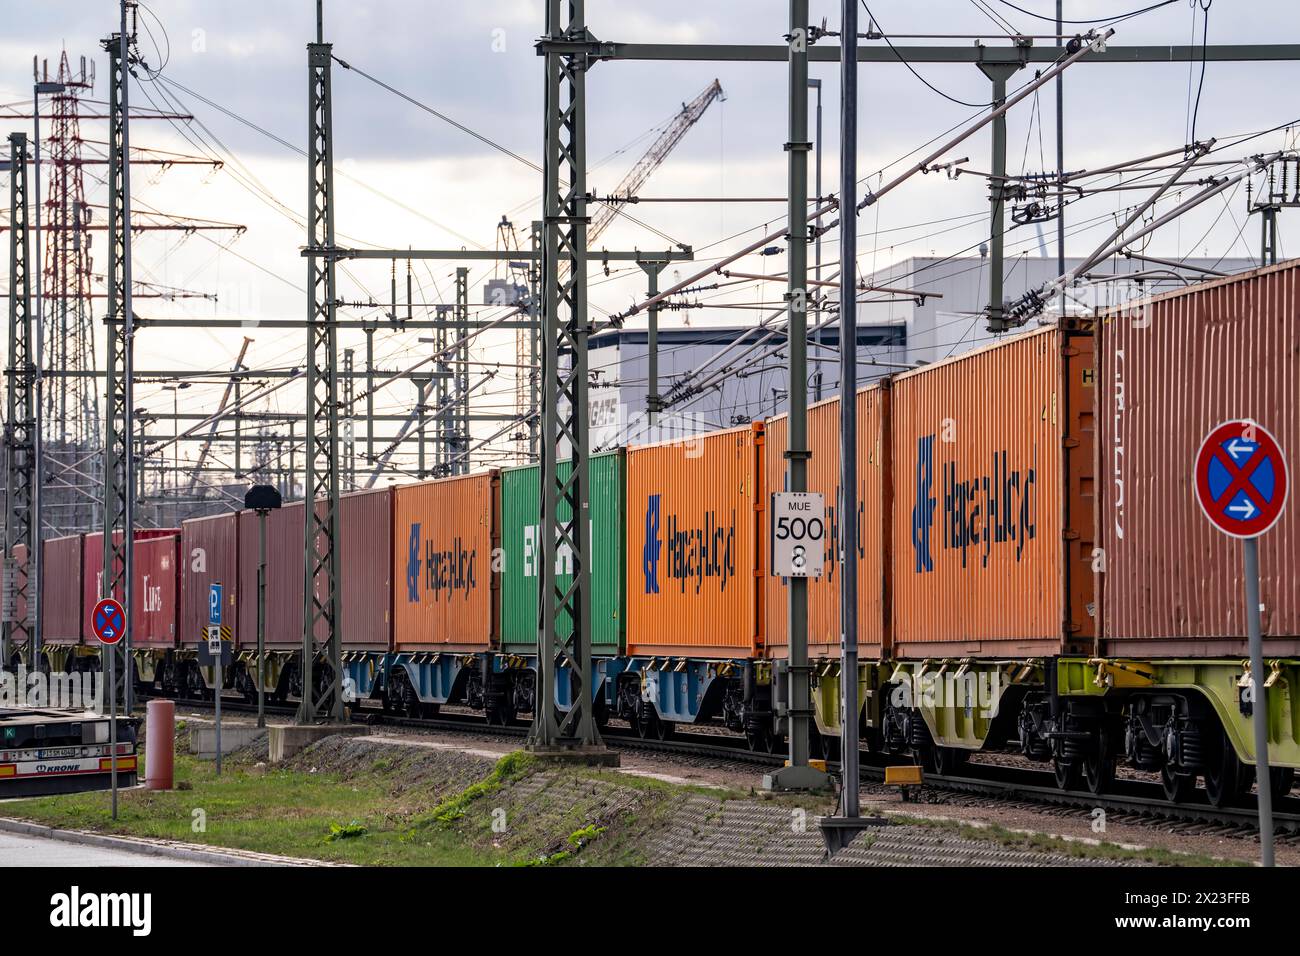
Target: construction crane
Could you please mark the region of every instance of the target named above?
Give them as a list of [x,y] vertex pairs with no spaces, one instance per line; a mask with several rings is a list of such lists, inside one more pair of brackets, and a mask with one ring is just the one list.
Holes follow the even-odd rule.
[[[685,103],[650,147],[630,170],[593,217],[588,228],[587,241],[589,248],[619,213],[621,206],[635,197],[638,191],[714,101],[724,97],[720,82],[715,78],[709,86],[689,103]],[[521,461],[535,456],[537,422],[528,418],[536,404],[537,368],[538,356],[535,330],[521,329],[516,332],[516,378],[515,403],[520,422],[530,421],[527,427],[522,427],[512,436],[517,444]],[[512,288],[508,285],[502,287],[511,292],[512,298],[495,304],[520,305],[519,295],[527,296],[534,289],[537,272],[537,261],[509,263]],[[503,215],[497,231],[497,249],[521,250],[520,239],[513,224]],[[538,235],[533,237],[534,244],[541,239]],[[536,303],[531,306],[535,315]]]
[[634,197],[650,176],[663,162],[690,129],[703,115],[714,100],[723,97],[723,91],[716,77],[709,86],[689,103],[683,103],[681,110],[610,195],[612,201],[604,203],[592,217],[586,236],[589,248],[618,214],[622,205]]

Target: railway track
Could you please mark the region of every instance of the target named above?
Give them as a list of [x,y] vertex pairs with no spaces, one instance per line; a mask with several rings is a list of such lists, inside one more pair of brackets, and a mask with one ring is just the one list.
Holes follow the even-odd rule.
[[[1170,832],[1249,839],[1258,838],[1257,807],[1252,794],[1240,806],[1220,810],[1198,802],[1172,804],[1166,801],[1158,785],[1129,780],[1117,780],[1112,791],[1102,795],[1057,789],[1049,772],[985,764],[968,764],[956,775],[925,774],[926,787],[944,794],[943,804],[960,808],[993,798],[1013,809],[1023,809],[1060,817],[1093,818],[1098,810],[1104,811],[1108,825],[1160,826]],[[780,767],[785,756],[750,751],[741,739],[714,734],[678,733],[664,740],[640,738],[628,728],[608,727],[602,733],[608,744],[629,751],[720,760],[749,767]],[[446,714],[428,718],[404,717],[368,709],[355,712],[351,719],[379,726],[401,727],[415,730],[470,733],[519,739],[526,737],[527,725],[521,722],[505,726],[491,725],[483,717],[469,714]],[[1274,819],[1279,842],[1300,846],[1300,800],[1289,796],[1274,806]],[[885,767],[901,761],[862,751],[861,780],[870,785],[883,784]],[[223,698],[223,712],[256,713],[257,706]],[[176,699],[177,706],[212,710],[211,700]],[[290,716],[297,710],[291,705],[267,705],[267,715]],[[840,764],[829,760],[828,769],[838,772]]]

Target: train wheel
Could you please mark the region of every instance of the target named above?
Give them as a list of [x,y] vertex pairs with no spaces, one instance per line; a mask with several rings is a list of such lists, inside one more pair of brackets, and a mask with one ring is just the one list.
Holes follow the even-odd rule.
[[387,698],[389,709],[396,715],[407,717],[415,717],[419,710],[419,701],[407,675],[404,670],[395,670],[389,684]]
[[1187,802],[1195,788],[1195,774],[1182,773],[1167,764],[1161,768],[1161,782],[1167,800],[1174,803]]
[[508,726],[514,722],[516,714],[512,696],[503,696],[489,707],[486,714],[489,725]]
[[658,736],[659,719],[656,711],[647,703],[642,701],[637,709],[633,725],[639,737],[643,739],[650,739]]
[[1058,789],[1065,791],[1079,789],[1081,776],[1079,764],[1075,762],[1064,762],[1061,758],[1054,756],[1052,759],[1055,779]]
[[768,740],[770,735],[766,729],[761,727],[751,725],[746,727],[745,736],[748,749],[753,752],[768,752],[770,746]]
[[829,761],[840,761],[841,742],[841,737],[828,735],[821,735],[822,747],[822,752],[825,758]]
[[955,773],[968,762],[970,752],[963,749],[937,746],[925,749],[920,756],[922,765],[936,774],[942,776],[949,776]]
[[675,723],[663,720],[657,720],[656,725],[656,733],[659,740],[666,740],[672,738],[675,733]]
[[1081,771],[1083,783],[1091,794],[1098,795],[1112,788],[1116,774],[1116,760],[1113,752],[1110,734],[1104,729],[1100,732],[1096,749],[1089,753],[1082,762]]
[[1217,744],[1207,756],[1203,777],[1208,799],[1211,805],[1217,808],[1224,808],[1238,803],[1250,787],[1252,774],[1242,765],[1231,743],[1220,730]]
[[1293,786],[1295,778],[1295,769],[1288,767],[1275,767],[1270,769],[1270,781],[1272,793],[1274,800],[1281,800],[1289,794]]

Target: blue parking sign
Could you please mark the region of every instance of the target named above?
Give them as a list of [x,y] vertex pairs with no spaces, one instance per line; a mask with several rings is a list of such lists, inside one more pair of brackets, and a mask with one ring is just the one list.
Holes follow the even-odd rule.
[[209,605],[209,624],[213,626],[219,626],[222,622],[222,585],[218,583],[214,583],[210,585]]

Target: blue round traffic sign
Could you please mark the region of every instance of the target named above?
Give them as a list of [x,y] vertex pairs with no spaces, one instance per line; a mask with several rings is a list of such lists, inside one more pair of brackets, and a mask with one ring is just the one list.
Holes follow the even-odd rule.
[[1255,422],[1244,419],[1222,423],[1207,435],[1197,453],[1194,470],[1194,489],[1197,500],[1208,519],[1225,534],[1241,538],[1253,538],[1263,534],[1277,522],[1285,506],[1289,491],[1289,476],[1286,461],[1281,448],[1272,434]]
[[101,643],[108,645],[118,644],[126,630],[125,612],[120,602],[111,598],[100,600],[94,607],[91,617],[91,627]]

